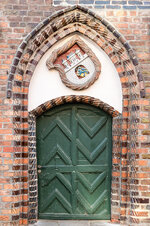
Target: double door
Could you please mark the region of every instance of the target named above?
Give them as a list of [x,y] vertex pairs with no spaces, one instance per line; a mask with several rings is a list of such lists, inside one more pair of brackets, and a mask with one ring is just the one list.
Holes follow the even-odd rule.
[[112,119],[110,115],[99,109],[90,105],[78,104],[68,104],[56,107],[46,112],[37,118],[37,148],[38,170],[38,201],[39,219],[110,219],[110,201],[111,179],[111,152],[112,148],[111,137],[111,127]]

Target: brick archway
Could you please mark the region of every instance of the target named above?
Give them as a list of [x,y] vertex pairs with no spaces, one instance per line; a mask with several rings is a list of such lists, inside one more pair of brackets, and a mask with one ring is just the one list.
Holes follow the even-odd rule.
[[[21,44],[11,67],[8,82],[7,97],[14,100],[13,108],[14,110],[14,116],[13,118],[15,138],[14,145],[14,157],[20,155],[21,160],[19,164],[14,163],[14,168],[16,175],[13,182],[20,181],[20,192],[18,195],[21,203],[22,209],[18,206],[18,214],[15,214],[11,217],[17,221],[20,219],[26,219],[26,224],[29,220],[33,223],[37,217],[37,208],[36,204],[37,200],[36,181],[36,174],[31,174],[35,169],[36,156],[35,149],[36,145],[35,140],[35,116],[32,114],[29,115],[27,109],[28,101],[28,91],[30,80],[39,61],[46,51],[53,45],[69,34],[76,32],[87,36],[101,47],[113,62],[119,75],[122,86],[123,98],[123,112],[121,117],[114,119],[113,124],[113,160],[112,183],[113,187],[112,196],[112,221],[122,221],[126,220],[126,202],[131,203],[131,198],[127,191],[129,186],[133,183],[130,179],[133,175],[129,175],[130,167],[134,166],[134,162],[136,154],[137,116],[139,108],[139,104],[138,100],[145,95],[143,80],[142,76],[138,67],[138,62],[131,48],[123,37],[104,19],[96,15],[91,11],[80,6],[76,6],[60,11],[42,22],[31,32]],[[29,168],[24,164],[29,157]],[[114,194],[119,193],[119,199]],[[18,174],[21,169],[22,174]],[[16,205],[16,201],[14,201],[13,205]],[[132,159],[129,158],[132,153]],[[28,150],[34,150],[32,151],[28,152]]]
[[[40,116],[43,113],[57,106],[62,105],[66,103],[83,103],[85,104],[94,106],[101,109],[109,114],[113,117],[116,117],[120,115],[118,111],[117,111],[112,107],[105,103],[99,100],[89,96],[84,96],[80,95],[78,96],[73,95],[69,96],[64,96],[48,101],[43,104],[42,104],[35,109],[30,112],[28,117],[29,123],[29,133],[30,135],[28,140],[29,142],[28,148],[29,160],[29,182],[28,180],[29,186],[29,194],[28,192],[29,198],[29,204],[28,219],[31,223],[36,221],[38,217],[38,209],[37,205],[38,201],[38,183],[36,179],[38,178],[37,167],[37,163],[36,165],[37,160],[36,151],[36,117]],[[33,198],[33,190],[36,195]]]

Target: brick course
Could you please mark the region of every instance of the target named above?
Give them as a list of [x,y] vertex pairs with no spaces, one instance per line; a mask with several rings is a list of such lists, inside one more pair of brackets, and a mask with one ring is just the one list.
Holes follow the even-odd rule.
[[[0,4],[1,13],[0,22],[1,31],[0,40],[0,135],[0,154],[1,158],[0,191],[1,196],[0,201],[1,205],[0,220],[3,225],[13,221],[15,225],[27,224],[29,211],[28,201],[35,205],[34,209],[36,212],[36,205],[37,197],[29,198],[28,193],[28,162],[27,133],[28,129],[27,116],[27,96],[30,74],[29,70],[23,82],[21,74],[24,72],[20,69],[20,73],[15,74],[15,86],[13,86],[14,99],[6,99],[6,92],[12,90],[12,82],[18,61],[21,54],[21,48],[27,47],[24,41],[14,61],[13,60],[19,45],[25,36],[29,34],[36,25],[55,11],[65,8],[61,3],[63,1],[59,1],[42,0],[31,1],[21,0],[11,0],[4,1],[2,0]],[[146,98],[138,100],[138,106],[140,106],[140,114],[138,122],[139,141],[135,157],[134,152],[128,153],[127,147],[128,139],[127,135],[120,141],[118,137],[114,138],[114,145],[119,142],[122,147],[122,153],[118,152],[118,149],[114,150],[113,157],[112,204],[113,209],[112,216],[112,222],[119,222],[123,223],[126,219],[126,225],[149,225],[150,221],[149,204],[149,190],[150,186],[149,181],[150,177],[149,158],[149,153],[150,141],[149,134],[150,128],[149,124],[150,96],[149,92],[150,82],[150,58],[149,49],[150,41],[149,30],[150,10],[150,1],[85,1],[80,3],[87,7],[95,8],[97,13],[108,20],[124,37],[129,43],[137,57],[145,83]],[[128,111],[127,112],[128,102],[124,102],[124,109],[123,113],[124,121],[121,130],[125,132],[127,127]],[[124,75],[121,79],[124,90],[124,98],[127,99],[129,93],[125,93],[128,84]],[[138,209],[136,216],[132,217],[132,223],[128,223],[131,212],[130,207]],[[33,177],[29,182],[30,188],[30,195],[34,193],[35,185]],[[29,153],[29,166],[35,166],[31,163],[35,160],[34,153]],[[128,179],[128,166],[133,160],[135,164],[130,170],[130,176]],[[78,4],[80,1],[66,1],[72,4]],[[15,103],[16,97],[22,97],[19,103]],[[130,195],[133,199],[129,201],[129,193],[136,191]],[[12,126],[13,121],[16,127],[14,132]],[[129,178],[131,183],[130,190],[128,188]],[[121,67],[118,67],[118,73],[122,72]],[[36,33],[36,29],[32,34],[34,38]],[[117,187],[121,184],[121,192]],[[50,23],[45,19],[45,25]],[[118,60],[112,57],[114,63]],[[7,84],[8,74],[10,83]],[[22,82],[25,89],[21,88]],[[54,8],[54,2],[58,5]],[[10,67],[13,61],[14,67]],[[139,75],[139,81],[143,78]],[[110,50],[106,50],[108,55]],[[138,172],[135,176],[135,170]],[[119,119],[117,124],[120,125]],[[101,6],[104,10],[100,10]],[[19,109],[21,105],[23,109]],[[15,139],[15,147],[13,141]],[[79,29],[84,29],[84,26]],[[13,115],[13,110],[16,115]]]
[[150,3],[149,1],[141,0],[71,0],[53,0],[53,6],[67,6],[77,4],[84,5],[92,8],[101,9],[125,9],[129,10],[144,9],[150,9]]

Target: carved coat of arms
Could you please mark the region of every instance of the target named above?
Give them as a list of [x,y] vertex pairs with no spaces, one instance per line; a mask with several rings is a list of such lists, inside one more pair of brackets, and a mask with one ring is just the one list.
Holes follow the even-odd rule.
[[97,57],[96,56],[86,44],[77,36],[73,38],[63,46],[53,52],[49,58],[47,59],[46,64],[49,70],[54,69],[58,70],[62,81],[66,86],[74,90],[80,90],[85,89],[92,85],[98,78],[100,74],[101,70],[101,65]]

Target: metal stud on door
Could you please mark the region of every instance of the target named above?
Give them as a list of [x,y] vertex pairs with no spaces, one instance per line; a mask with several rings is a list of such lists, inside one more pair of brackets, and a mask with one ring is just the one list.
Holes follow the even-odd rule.
[[79,104],[67,104],[52,109],[37,118],[37,150],[39,177],[38,175],[39,193],[39,218],[44,219],[110,219],[110,195],[111,179],[110,180],[111,171],[111,116],[99,109],[89,105]]

